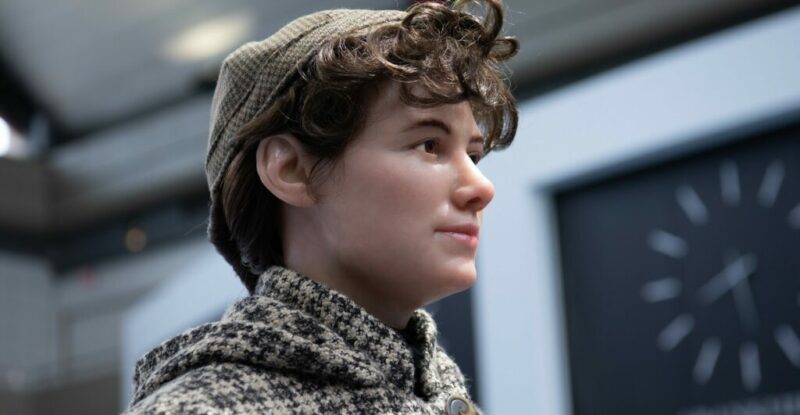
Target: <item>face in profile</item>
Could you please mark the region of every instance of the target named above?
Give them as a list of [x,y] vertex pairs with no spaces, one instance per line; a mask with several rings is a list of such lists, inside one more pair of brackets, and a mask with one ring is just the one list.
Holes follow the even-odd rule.
[[323,246],[327,248],[327,268],[352,281],[373,298],[404,308],[413,309],[471,286],[476,278],[475,261],[482,211],[493,198],[494,186],[477,168],[476,163],[483,155],[483,141],[469,102],[421,108],[406,105],[400,100],[398,83],[388,81],[370,101],[365,127],[353,141],[327,179],[319,187],[320,198],[313,208]]

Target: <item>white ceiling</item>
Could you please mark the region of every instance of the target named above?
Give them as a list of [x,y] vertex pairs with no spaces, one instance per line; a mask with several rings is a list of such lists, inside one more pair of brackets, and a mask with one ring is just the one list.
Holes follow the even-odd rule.
[[[111,124],[165,103],[181,99],[191,93],[199,76],[215,70],[226,53],[245,41],[264,38],[295,17],[317,10],[334,7],[373,8],[396,8],[406,0],[275,1],[268,0],[1,0],[0,6],[0,50],[32,93],[69,132],[88,131]],[[690,31],[726,18],[770,7],[787,0],[506,0],[508,33],[520,38],[523,50],[512,66],[517,84],[541,80],[620,52],[648,45],[680,32]],[[215,46],[217,51],[209,56],[191,58],[192,51],[182,50],[183,59],[176,58],[182,37],[204,25],[217,33],[201,42],[205,46]]]

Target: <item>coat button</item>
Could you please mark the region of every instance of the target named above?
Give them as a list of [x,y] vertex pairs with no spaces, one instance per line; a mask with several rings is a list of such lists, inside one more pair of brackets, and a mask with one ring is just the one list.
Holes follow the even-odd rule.
[[446,404],[446,411],[445,411],[447,415],[475,415],[474,409],[471,403],[466,399],[456,395],[449,398]]

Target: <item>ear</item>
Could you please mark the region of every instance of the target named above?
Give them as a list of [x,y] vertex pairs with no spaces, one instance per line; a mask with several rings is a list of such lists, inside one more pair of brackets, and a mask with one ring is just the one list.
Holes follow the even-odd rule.
[[257,172],[262,183],[268,190],[285,203],[298,207],[308,207],[314,204],[314,200],[309,190],[308,180],[312,165],[312,160],[306,153],[298,139],[293,134],[279,134],[262,139],[257,147],[256,156]]

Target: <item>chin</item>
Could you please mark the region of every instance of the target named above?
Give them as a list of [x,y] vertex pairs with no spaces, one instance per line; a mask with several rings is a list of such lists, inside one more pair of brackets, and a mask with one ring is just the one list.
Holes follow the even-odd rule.
[[447,287],[449,292],[445,294],[445,296],[457,293],[465,290],[471,287],[477,281],[477,275],[474,262],[467,264],[463,264],[456,268],[447,272],[448,277],[447,282]]
[[439,295],[426,301],[423,305],[427,305],[438,301],[450,296],[464,291],[468,289],[473,285],[476,280],[473,276],[472,278],[465,278],[457,280],[450,281],[450,284],[440,290]]
[[425,299],[422,305],[426,305],[440,300],[451,295],[467,290],[476,282],[477,278],[476,270],[474,261],[464,261],[463,259],[456,261],[450,260],[440,262],[433,273],[427,273],[427,276],[421,279],[418,288],[417,294],[421,295],[421,298]]

